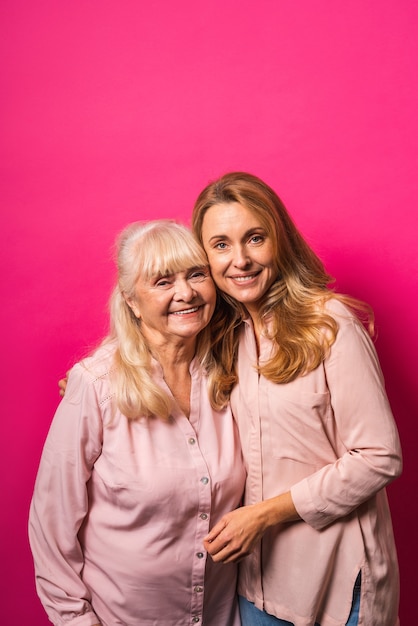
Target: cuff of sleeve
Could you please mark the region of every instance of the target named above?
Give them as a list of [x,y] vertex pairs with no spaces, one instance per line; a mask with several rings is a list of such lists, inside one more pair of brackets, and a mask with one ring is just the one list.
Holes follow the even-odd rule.
[[67,626],[95,626],[101,623],[97,616],[93,612],[89,612],[82,615],[70,620],[71,621],[61,622]]
[[332,520],[325,510],[318,510],[311,495],[309,487],[308,479],[304,479],[291,488],[291,496],[295,507],[300,517],[307,523],[316,530],[320,530],[329,524]]

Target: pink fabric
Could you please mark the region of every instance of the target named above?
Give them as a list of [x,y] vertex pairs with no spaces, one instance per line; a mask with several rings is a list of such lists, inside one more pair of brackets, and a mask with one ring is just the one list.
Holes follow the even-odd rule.
[[[245,503],[251,504],[290,490],[296,507],[303,520],[271,529],[264,537],[260,549],[241,563],[239,591],[259,608],[299,626],[313,626],[315,619],[323,626],[339,626],[346,623],[350,609],[354,582],[358,573],[362,570],[362,587],[359,624],[370,626],[392,626],[396,625],[399,594],[398,568],[390,515],[384,487],[401,472],[401,452],[397,431],[384,389],[384,384],[374,347],[364,330],[343,305],[334,299],[328,306],[340,325],[337,339],[326,362],[314,371],[287,384],[274,384],[261,377],[249,363],[256,363],[257,352],[251,323],[247,322],[240,341],[239,364],[239,385],[232,394],[232,407],[238,423],[248,474]],[[261,359],[266,359],[271,349],[270,341],[261,338]]]
[[[43,451],[30,512],[30,539],[35,562],[38,592],[52,623],[76,626],[91,626],[99,621],[105,626],[121,624],[177,626],[204,622],[205,626],[240,626],[236,606],[236,566],[215,565],[203,550],[202,539],[223,514],[239,505],[245,478],[237,432],[230,411],[216,412],[210,408],[205,380],[197,363],[192,363],[191,419],[175,411],[169,424],[157,419],[129,422],[120,412],[112,410],[109,370],[112,355],[108,348],[101,348],[96,355],[75,366],[71,373],[66,394],[56,413]],[[155,378],[161,386],[165,386],[159,364],[154,363]]]

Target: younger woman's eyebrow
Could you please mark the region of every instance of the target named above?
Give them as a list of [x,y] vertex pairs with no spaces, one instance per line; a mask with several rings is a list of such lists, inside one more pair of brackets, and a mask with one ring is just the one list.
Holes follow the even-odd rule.
[[[255,226],[253,227],[248,229],[243,235],[242,239],[244,239],[248,238],[251,234],[255,233],[259,233],[266,234],[266,233],[265,229],[261,226]],[[210,236],[209,242],[213,242],[211,241],[219,239],[224,239],[229,240],[229,236],[225,234],[218,234],[211,237]]]
[[218,235],[212,235],[214,236],[210,237],[209,242],[213,241],[211,240],[222,239],[228,239],[228,236],[226,235],[220,234]]

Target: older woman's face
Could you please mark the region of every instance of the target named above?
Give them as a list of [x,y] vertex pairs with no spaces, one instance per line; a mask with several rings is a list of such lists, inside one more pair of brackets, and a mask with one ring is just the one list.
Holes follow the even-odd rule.
[[197,267],[165,276],[155,276],[150,279],[139,278],[136,285],[136,298],[131,304],[134,313],[141,321],[141,330],[151,345],[161,345],[161,343],[177,343],[183,340],[194,340],[199,332],[209,323],[214,311],[216,300],[216,291],[208,267]]
[[272,240],[257,216],[241,204],[234,202],[213,205],[205,213],[202,226],[202,240],[210,265],[212,276],[218,288],[246,306],[250,314],[257,311],[259,302],[277,277],[277,267]]

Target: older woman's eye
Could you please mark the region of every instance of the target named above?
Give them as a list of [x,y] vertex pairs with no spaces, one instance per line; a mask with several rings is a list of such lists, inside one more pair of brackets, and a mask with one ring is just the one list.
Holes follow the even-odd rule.
[[196,270],[191,273],[189,277],[191,278],[189,279],[203,279],[208,277],[209,275],[209,271],[206,269],[202,269],[200,270]]
[[219,242],[213,247],[216,249],[222,250],[226,249],[227,245],[225,242]]
[[254,235],[250,238],[250,242],[255,244],[260,243],[264,241],[264,237],[265,236],[257,234],[259,235]]
[[165,278],[162,278],[157,281],[156,281],[155,285],[158,287],[164,287],[170,284],[170,283],[169,279]]

